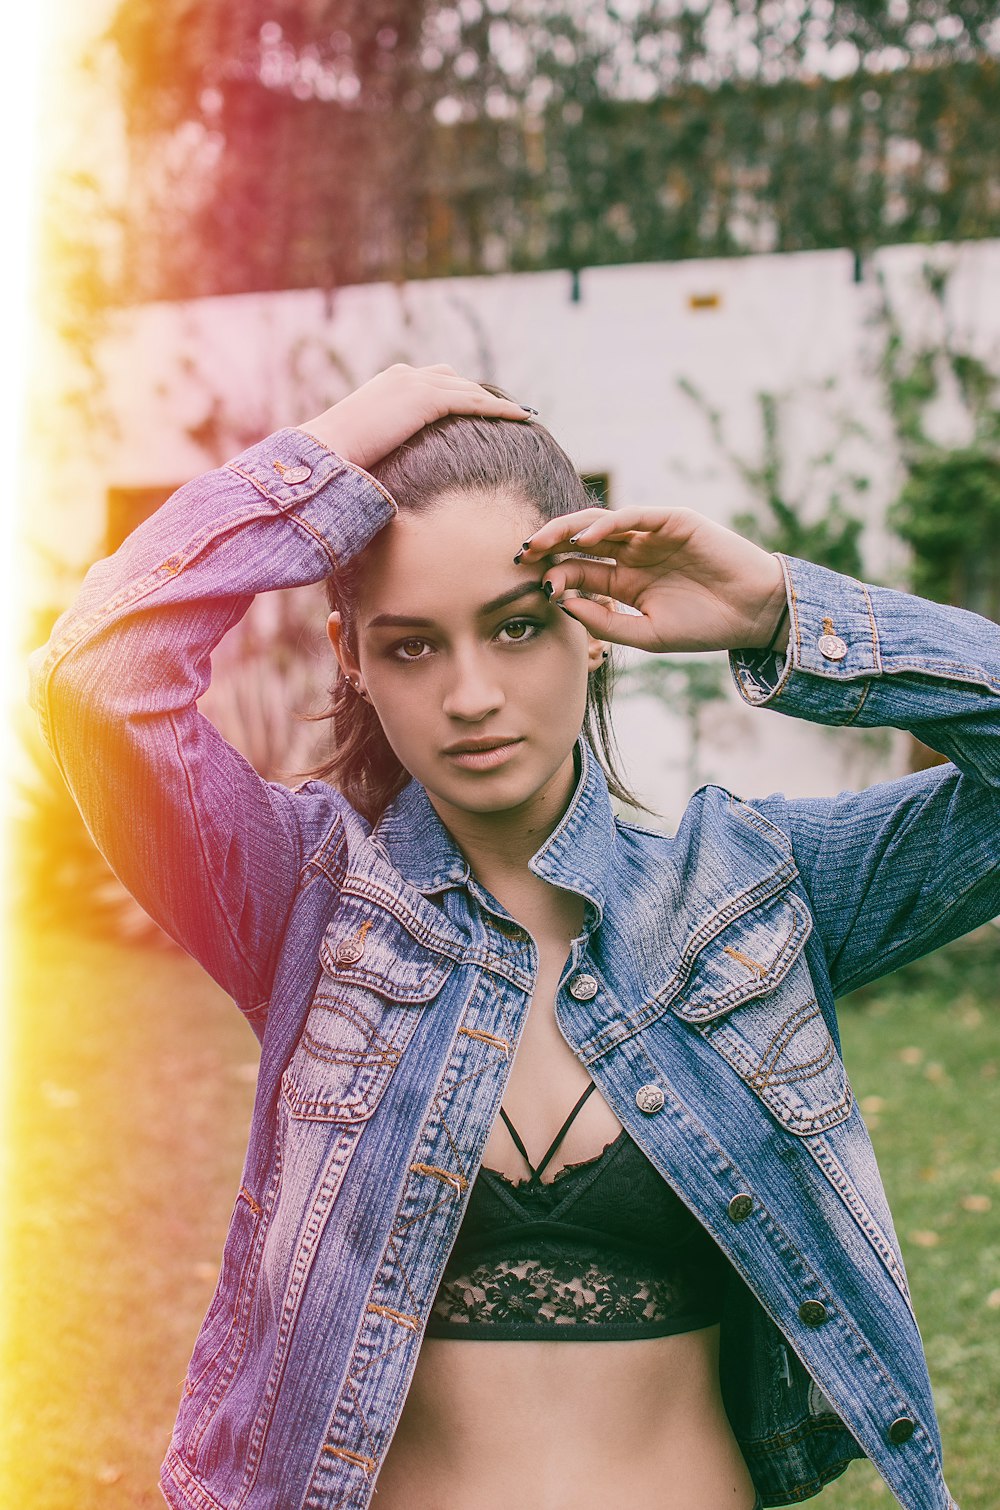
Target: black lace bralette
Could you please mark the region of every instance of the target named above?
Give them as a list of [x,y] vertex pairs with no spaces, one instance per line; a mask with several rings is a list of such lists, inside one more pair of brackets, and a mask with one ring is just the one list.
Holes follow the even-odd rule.
[[625,1340],[669,1335],[707,1327],[719,1321],[728,1262],[712,1238],[624,1130],[596,1158],[562,1167],[550,1183],[539,1178],[589,1094],[596,1088],[591,1082],[537,1167],[532,1168],[521,1140],[505,1112],[500,1112],[532,1175],[518,1183],[483,1165],[471,1190],[465,1215],[432,1308],[426,1336],[472,1340]]

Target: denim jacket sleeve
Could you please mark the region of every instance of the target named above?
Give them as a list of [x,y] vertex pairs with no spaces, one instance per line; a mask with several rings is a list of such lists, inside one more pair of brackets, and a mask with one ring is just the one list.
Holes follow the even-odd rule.
[[191,952],[248,1013],[267,999],[284,927],[305,855],[310,824],[335,822],[348,805],[333,789],[314,784],[312,797],[263,780],[195,707],[210,679],[210,653],[259,592],[320,581],[337,562],[354,556],[394,516],[396,504],[374,479],[302,431],[285,428],[179,489],[108,558],[91,566],[76,600],[55,624],[49,642],[30,659],[31,698],[50,748],[97,844],[122,881],[163,928]]
[[782,556],[790,615],[789,649],[784,658],[746,650],[732,653],[731,666],[741,695],[750,703],[823,724],[863,727],[889,726],[910,731],[950,763],[826,800],[769,798],[761,807],[790,835],[796,862],[808,892],[836,994],[847,993],[1000,914],[1000,627],[982,616],[894,590],[867,585],[805,561]]

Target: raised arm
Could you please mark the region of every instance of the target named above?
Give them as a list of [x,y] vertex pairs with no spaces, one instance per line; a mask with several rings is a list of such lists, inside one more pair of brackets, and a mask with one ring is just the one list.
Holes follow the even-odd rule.
[[[953,763],[830,799],[788,800],[779,795],[755,804],[789,836],[828,962],[834,991],[842,995],[1000,914],[1000,627],[983,617],[888,589],[869,586],[807,562],[772,554],[687,509],[591,509],[546,523],[531,539],[532,559],[575,549],[579,556],[553,564],[546,574],[557,600],[596,636],[653,651],[721,649],[729,651],[737,685],[746,702],[819,723],[908,729]],[[623,614],[616,603],[639,611]]]
[[397,363],[303,427],[280,430],[220,467],[184,485],[109,558],[93,565],[74,604],[58,619],[48,643],[30,657],[31,693],[47,742],[96,842],[121,880],[152,916],[200,962],[258,1026],[302,866],[333,825],[358,818],[333,789],[313,782],[301,794],[262,779],[199,712],[195,703],[209,684],[211,652],[259,592],[320,581],[335,564],[356,555],[393,518],[397,505],[365,469],[428,423],[451,412],[525,419],[525,411],[442,365],[419,369]]

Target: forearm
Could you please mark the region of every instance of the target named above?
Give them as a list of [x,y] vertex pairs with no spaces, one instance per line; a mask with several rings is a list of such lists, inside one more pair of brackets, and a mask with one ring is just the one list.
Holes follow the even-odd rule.
[[819,723],[865,727],[890,726],[908,730],[983,780],[1000,782],[1000,626],[978,615],[890,589],[866,585],[810,563],[783,557],[790,624],[784,654],[769,656],[753,651],[734,651],[730,659],[737,686],[746,702]]
[[77,599],[58,620],[47,644],[31,657],[32,696],[48,738],[53,739],[49,701],[56,682],[88,685],[88,696],[143,703],[143,712],[177,710],[191,705],[208,683],[208,655],[258,592],[307,584],[323,579],[337,562],[354,556],[395,513],[395,505],[368,474],[341,459],[300,430],[288,428],[249,448],[224,466],[184,485],[111,556],[90,568]]

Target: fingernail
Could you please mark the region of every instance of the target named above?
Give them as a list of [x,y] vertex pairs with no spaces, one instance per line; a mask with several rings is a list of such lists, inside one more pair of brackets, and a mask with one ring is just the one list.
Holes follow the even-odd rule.
[[520,564],[522,556],[522,551],[520,551],[514,555],[513,560],[514,564]]
[[549,581],[545,581],[542,585],[543,591],[547,598],[551,598],[554,592],[554,585]]
[[531,537],[522,542],[522,550],[530,549],[531,543]]
[[559,603],[555,606],[557,606],[573,620],[574,617],[567,607],[563,603]]
[[582,530],[576,534],[570,537],[569,543],[573,544],[577,543],[581,536],[584,531]]
[[539,412],[537,409],[526,405],[521,405],[522,409],[526,412],[537,416]]

